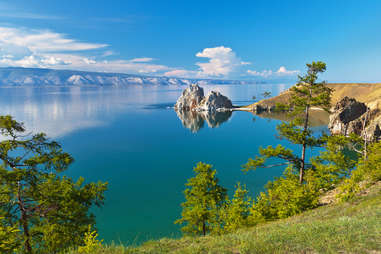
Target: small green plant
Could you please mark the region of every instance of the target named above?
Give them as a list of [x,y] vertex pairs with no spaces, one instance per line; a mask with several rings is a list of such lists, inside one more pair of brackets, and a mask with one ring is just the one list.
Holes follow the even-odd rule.
[[102,247],[103,238],[102,240],[98,240],[97,237],[98,237],[98,233],[94,230],[91,229],[91,225],[88,226],[88,230],[89,231],[85,232],[84,239],[84,245],[78,247],[78,253],[83,253],[88,254],[92,253],[101,247]]

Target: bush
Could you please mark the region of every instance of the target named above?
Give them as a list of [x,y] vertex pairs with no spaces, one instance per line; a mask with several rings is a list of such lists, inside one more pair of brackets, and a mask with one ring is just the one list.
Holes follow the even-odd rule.
[[88,254],[92,253],[101,247],[102,247],[102,244],[103,240],[99,240],[97,239],[98,235],[96,231],[91,230],[91,225],[88,226],[88,231],[85,233],[84,238],[84,245],[78,247],[78,253],[84,253]]
[[241,186],[238,182],[233,198],[231,200],[227,201],[227,205],[225,209],[222,209],[221,213],[221,218],[223,222],[223,232],[225,233],[229,232],[233,232],[240,228],[252,226],[256,223],[253,221],[253,217],[251,216],[252,200],[248,195],[248,191],[245,186]]
[[266,191],[261,193],[254,205],[254,211],[255,211],[267,220],[271,220],[288,217],[299,213],[308,209],[315,208],[318,204],[319,192],[308,184],[299,184],[298,172],[290,166],[284,171],[284,176],[278,178],[273,181],[268,183],[266,187]]
[[340,192],[338,195],[339,200],[346,201],[352,198],[363,189],[377,181],[381,181],[381,142],[372,144],[369,148],[368,158],[362,158],[359,163],[356,169],[352,171],[350,178],[346,179],[340,187]]

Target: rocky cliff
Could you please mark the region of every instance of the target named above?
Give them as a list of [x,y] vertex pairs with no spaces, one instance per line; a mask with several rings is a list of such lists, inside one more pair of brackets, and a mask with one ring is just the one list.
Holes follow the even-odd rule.
[[352,133],[359,135],[365,139],[369,141],[373,141],[381,139],[381,111],[377,108],[369,108],[365,103],[359,102],[355,98],[350,98],[346,96],[341,100],[331,109],[331,113],[328,126],[332,134],[337,134],[348,135]]
[[203,88],[202,88],[197,85],[193,84],[184,90],[182,94],[178,99],[174,107],[178,110],[192,111],[196,110],[195,109],[203,99],[204,97],[204,93]]
[[211,112],[226,111],[230,111],[233,107],[231,100],[226,97],[219,92],[211,91],[205,98],[203,88],[202,88],[195,84],[193,84],[184,90],[182,94],[179,98],[174,106],[176,110],[183,111],[183,110],[190,111],[202,112],[204,111]]

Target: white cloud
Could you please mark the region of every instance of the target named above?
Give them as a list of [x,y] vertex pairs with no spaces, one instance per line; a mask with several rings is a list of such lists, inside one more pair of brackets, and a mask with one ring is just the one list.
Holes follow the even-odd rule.
[[195,63],[200,67],[199,74],[201,76],[227,76],[231,73],[235,71],[239,66],[249,64],[246,62],[242,62],[236,55],[231,48],[222,46],[218,47],[210,48],[206,48],[201,52],[196,53],[196,57],[209,58],[209,62],[203,63]]
[[61,58],[57,57],[49,56],[51,57],[42,58],[41,61],[42,64],[53,66],[58,65],[68,65],[72,62],[62,60]]
[[287,70],[285,66],[281,66],[277,71],[267,70],[260,71],[252,70],[247,70],[247,73],[252,76],[257,76],[261,77],[266,78],[273,76],[293,76],[299,73],[299,71],[297,70]]
[[0,60],[0,65],[19,67],[51,67],[59,65],[69,65],[70,63],[69,61],[65,61],[62,59],[58,57],[48,56],[30,55],[24,57],[20,59],[15,60],[11,58],[2,56],[4,57]]
[[14,58],[14,56],[10,54],[6,54],[8,55],[4,55],[1,57],[6,58]]
[[129,61],[134,62],[150,62],[154,60],[153,58],[144,57],[142,58],[135,58]]
[[[153,63],[154,58],[146,57],[135,58],[127,60],[123,59],[115,59],[115,53],[111,50],[107,44],[98,43],[82,42],[75,39],[70,39],[67,35],[47,30],[39,30],[23,28],[5,27],[0,27],[0,66],[29,67],[82,70],[87,71],[133,73],[149,74],[191,78],[221,78],[232,77],[244,73],[247,75],[258,76],[265,78],[272,76],[283,76],[294,75],[299,72],[295,70],[288,70],[282,65],[277,71],[267,70],[261,71],[249,70],[244,66],[252,64],[250,62],[242,61],[231,48],[223,46],[209,48],[205,48],[196,54],[196,57],[205,58],[206,62],[199,62],[195,63],[196,69],[190,70],[183,68],[173,68],[163,65]],[[105,60],[110,56],[114,56],[112,60]]]
[[114,52],[110,50],[106,50],[102,55],[102,57],[107,57],[112,55],[116,55],[115,54]]
[[299,73],[299,71],[297,70],[287,70],[286,67],[282,66],[281,66],[276,73],[277,73],[277,74],[282,76],[283,75],[287,76],[288,75],[295,75]]
[[254,76],[258,76],[266,78],[272,75],[273,74],[272,70],[264,70],[260,72],[253,70],[247,70],[247,73],[250,75]]
[[197,57],[203,58],[207,58],[210,60],[207,62],[197,62],[196,65],[200,68],[197,70],[186,70],[182,68],[172,70],[163,74],[166,76],[193,78],[227,77],[232,74],[239,71],[241,66],[252,64],[249,62],[242,61],[231,48],[222,46],[210,48],[206,48],[196,54]]
[[103,48],[107,46],[107,44],[89,43],[81,42],[71,39],[66,38],[65,35],[53,32],[46,30],[30,30],[14,28],[4,27],[0,27],[0,47],[4,47],[8,45],[12,45],[14,47],[21,47],[25,48],[34,53],[58,52],[67,51],[78,51],[91,50]]
[[[129,60],[125,60],[121,59],[108,61],[103,59],[114,54],[114,52],[110,50],[101,51],[108,46],[107,44],[80,42],[73,39],[68,39],[66,35],[46,30],[19,29],[19,28],[0,27],[0,66],[11,66],[47,68],[64,69],[69,69],[95,71],[110,72],[137,73],[151,74],[168,71],[172,68],[163,65],[151,64],[154,59],[146,57]],[[94,54],[93,50],[98,50],[98,53],[91,55],[87,53],[91,50]]]
[[[52,56],[63,60],[70,63],[69,67],[72,69],[90,71],[108,72],[135,73],[140,73],[149,74],[153,73],[169,71],[171,69],[168,67],[163,65],[149,64],[143,62],[141,63],[136,63],[129,60],[96,60],[92,58],[73,54],[53,54]],[[60,69],[67,69],[69,66],[55,66],[55,68]]]
[[96,64],[97,62],[95,60],[87,58],[84,58],[82,59],[84,63],[89,64]]
[[176,69],[174,70],[168,71],[163,74],[166,76],[171,77],[175,77],[192,78],[200,76],[198,75],[200,74],[196,71],[192,71],[181,69]]

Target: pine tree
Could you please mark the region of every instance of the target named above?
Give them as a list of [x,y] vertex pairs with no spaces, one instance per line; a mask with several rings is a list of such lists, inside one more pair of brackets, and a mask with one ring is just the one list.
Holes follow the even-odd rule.
[[228,203],[222,214],[224,225],[224,232],[233,232],[240,228],[247,227],[251,225],[249,218],[251,214],[252,200],[248,195],[248,191],[245,186],[241,186],[238,182],[233,198]]
[[84,179],[79,179],[76,183],[71,179],[60,174],[73,162],[73,158],[68,153],[64,152],[57,142],[48,140],[44,134],[25,135],[25,129],[23,125],[15,120],[10,116],[0,116],[0,132],[3,138],[0,144],[0,158],[3,163],[0,167],[0,215],[3,228],[13,229],[17,226],[17,237],[22,243],[21,250],[25,253],[39,252],[46,253],[54,253],[82,243],[84,234],[88,229],[88,225],[95,225],[95,218],[89,209],[94,205],[99,206],[103,204],[104,196],[103,194],[107,187],[107,183],[92,183],[84,184]]
[[[276,127],[280,137],[289,140],[292,144],[297,144],[301,146],[301,156],[298,156],[291,150],[279,145],[275,148],[271,146],[260,150],[261,156],[249,160],[245,167],[246,171],[260,167],[269,167],[290,164],[299,169],[299,184],[303,183],[306,166],[311,166],[306,164],[306,147],[315,147],[324,145],[324,138],[314,136],[309,124],[310,110],[316,107],[329,111],[330,101],[332,90],[326,86],[326,82],[317,82],[318,78],[318,74],[326,71],[326,64],[319,61],[307,65],[307,73],[302,76],[298,76],[299,82],[290,89],[290,99],[288,104],[277,106],[283,109],[289,109],[294,119],[288,123],[284,122]],[[284,163],[280,163],[272,165],[265,165],[266,160],[272,157],[278,158],[287,161]]]
[[186,224],[182,227],[182,231],[187,234],[196,235],[205,235],[210,232],[218,231],[221,223],[219,217],[219,212],[226,202],[227,194],[226,189],[219,185],[216,175],[216,170],[213,170],[211,165],[199,162],[194,169],[195,176],[189,179],[187,183],[185,184],[187,187],[184,193],[186,201],[180,205],[183,207],[182,216],[179,220],[175,221],[176,224]]

